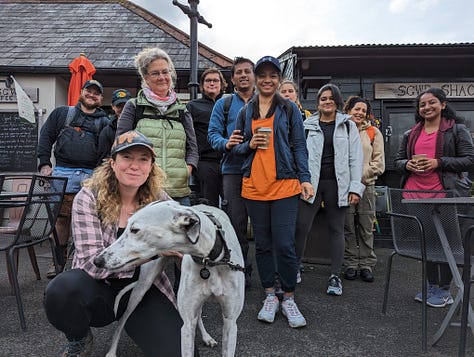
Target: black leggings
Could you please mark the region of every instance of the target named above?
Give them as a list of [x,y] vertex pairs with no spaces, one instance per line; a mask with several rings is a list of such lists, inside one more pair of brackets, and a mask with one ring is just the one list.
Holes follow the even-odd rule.
[[[76,339],[85,337],[90,327],[103,327],[116,320],[113,310],[115,298],[119,291],[137,278],[138,274],[130,279],[112,279],[108,282],[96,280],[80,269],[71,269],[60,274],[48,284],[44,296],[44,306],[48,320],[53,326],[64,333],[68,339]],[[176,308],[160,290],[153,285],[127,321],[124,327],[127,333],[147,356],[181,356],[181,337],[180,333],[182,321]],[[127,292],[122,299],[120,304],[117,319],[124,313],[131,292]],[[199,355],[196,348],[195,356]]]

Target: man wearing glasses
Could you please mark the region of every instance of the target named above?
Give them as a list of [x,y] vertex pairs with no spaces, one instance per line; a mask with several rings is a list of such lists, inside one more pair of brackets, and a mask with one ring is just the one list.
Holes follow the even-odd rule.
[[[60,213],[57,219],[56,228],[58,234],[60,255],[59,259],[61,272],[64,268],[65,260],[69,236],[71,219],[71,209],[74,196],[81,188],[81,182],[90,176],[98,161],[98,138],[101,131],[109,122],[107,115],[100,107],[103,99],[103,86],[97,80],[88,80],[83,84],[77,105],[73,107],[62,106],[53,110],[42,127],[39,139],[38,152],[39,163],[38,168],[40,174],[47,176],[51,175],[69,178]],[[48,279],[57,276],[52,262],[47,273]],[[50,159],[54,144],[54,155],[56,163],[54,169]]]
[[207,139],[208,129],[210,118],[215,102],[221,97],[227,86],[227,84],[221,72],[216,68],[208,68],[202,74],[200,80],[200,90],[202,94],[201,98],[190,101],[187,105],[187,110],[192,114],[195,133],[197,141],[199,156],[199,160],[196,175],[197,183],[200,193],[200,197],[206,199],[211,206],[219,207],[219,197],[223,197],[222,188],[222,178],[220,164],[222,154],[212,148]]

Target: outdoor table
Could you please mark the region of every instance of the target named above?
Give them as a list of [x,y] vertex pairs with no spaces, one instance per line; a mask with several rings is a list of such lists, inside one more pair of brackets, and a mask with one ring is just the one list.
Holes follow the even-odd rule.
[[[432,345],[434,345],[443,335],[446,329],[450,324],[452,318],[463,298],[464,288],[462,278],[457,266],[453,253],[450,246],[449,241],[441,221],[440,213],[438,207],[445,205],[449,205],[453,206],[453,215],[455,206],[474,206],[474,197],[449,197],[447,198],[424,198],[402,199],[402,203],[409,204],[424,204],[431,214],[435,228],[437,232],[444,252],[456,285],[459,287],[459,291],[456,295],[454,302],[451,306],[439,329],[432,338]],[[474,336],[474,314],[471,306],[469,303],[469,309],[468,320],[473,334]],[[474,275],[474,268],[471,272],[471,280]],[[470,254],[470,252],[464,252],[464,254]]]

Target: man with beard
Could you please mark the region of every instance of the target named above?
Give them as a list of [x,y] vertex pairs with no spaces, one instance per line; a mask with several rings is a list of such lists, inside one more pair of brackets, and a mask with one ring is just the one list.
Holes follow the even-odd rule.
[[239,239],[245,262],[245,281],[246,287],[250,287],[251,277],[251,264],[248,260],[248,254],[249,246],[247,236],[248,213],[241,195],[242,185],[242,165],[244,158],[231,153],[232,148],[243,141],[243,137],[240,132],[235,130],[235,124],[237,116],[241,108],[253,97],[255,88],[254,64],[251,60],[238,56],[234,61],[231,70],[231,81],[234,87],[234,93],[229,97],[223,97],[215,103],[210,119],[208,133],[208,141],[213,149],[223,153],[223,158],[221,162],[221,169],[223,180],[223,198],[222,207],[228,215]]
[[[59,242],[58,257],[60,271],[64,270],[65,260],[70,230],[72,201],[75,195],[81,188],[81,182],[90,176],[98,161],[98,138],[101,130],[107,125],[109,120],[105,112],[100,107],[102,103],[103,86],[97,80],[88,80],[83,85],[77,105],[73,107],[62,106],[53,110],[41,129],[38,148],[39,163],[38,168],[40,174],[48,176],[50,175],[69,178],[60,213],[57,219],[56,226]],[[48,279],[56,276],[53,262],[47,273]],[[54,144],[54,155],[56,163],[54,170],[51,161],[51,152]]]

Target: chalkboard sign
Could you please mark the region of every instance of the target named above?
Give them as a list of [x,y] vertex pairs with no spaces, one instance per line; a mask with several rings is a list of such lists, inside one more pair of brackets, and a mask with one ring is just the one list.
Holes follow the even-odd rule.
[[0,172],[29,172],[36,171],[37,167],[37,156],[38,128],[37,123],[33,124],[25,120],[20,118],[17,112],[0,112]]

